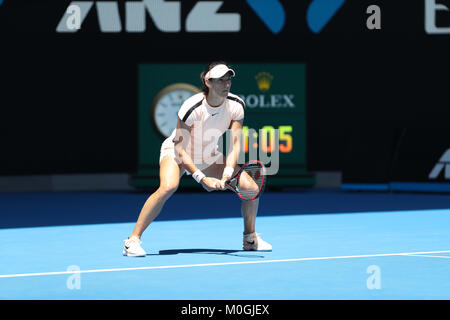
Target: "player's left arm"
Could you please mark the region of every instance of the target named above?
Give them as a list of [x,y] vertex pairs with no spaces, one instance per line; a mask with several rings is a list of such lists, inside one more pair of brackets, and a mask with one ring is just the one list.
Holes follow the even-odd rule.
[[233,120],[230,125],[231,141],[232,141],[231,146],[226,158],[226,166],[224,170],[223,175],[221,180],[224,182],[228,180],[232,177],[239,155],[241,148],[241,139],[243,123],[243,119],[241,120]]

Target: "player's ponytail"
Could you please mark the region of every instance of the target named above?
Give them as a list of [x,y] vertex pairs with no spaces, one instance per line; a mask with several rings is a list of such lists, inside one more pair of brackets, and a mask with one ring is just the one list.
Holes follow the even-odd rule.
[[202,82],[203,87],[202,89],[203,93],[207,96],[209,91],[209,89],[206,85],[205,78],[205,76],[208,71],[202,71],[200,75],[200,78]]

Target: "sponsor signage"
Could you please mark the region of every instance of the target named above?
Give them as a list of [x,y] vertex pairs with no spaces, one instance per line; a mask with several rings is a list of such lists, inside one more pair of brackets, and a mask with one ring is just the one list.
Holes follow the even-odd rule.
[[[450,192],[450,129],[441,127],[423,129],[415,128],[402,129],[398,134],[384,134],[380,131],[362,137],[361,141],[374,146],[368,141],[376,139],[379,143],[379,147],[365,152],[353,152],[356,160],[344,170],[343,179],[343,189],[366,190],[442,192]],[[355,150],[362,151],[361,147]]]
[[450,22],[450,16],[448,13],[450,11],[449,6],[438,2],[438,0],[425,0],[425,30],[427,34],[450,34],[450,27],[444,27],[438,26],[437,20],[437,16],[442,12],[443,13],[447,12],[447,18]]
[[[231,66],[236,72],[236,77],[232,79],[231,92],[241,97],[246,103],[245,116],[242,140],[241,159],[245,161],[251,159],[258,159],[264,162],[271,177],[271,185],[278,184],[300,186],[314,185],[313,177],[306,172],[306,68],[304,64],[232,64]],[[159,172],[159,152],[161,144],[176,126],[176,114],[183,101],[200,90],[201,86],[199,75],[205,66],[198,64],[143,64],[139,68],[139,170],[133,182],[136,187],[156,183]],[[226,146],[222,150],[225,154]]]
[[[83,23],[89,12],[96,11],[100,32],[111,33],[125,32],[130,33],[141,33],[147,31],[146,19],[147,15],[151,18],[155,28],[160,32],[169,33],[176,33],[184,31],[188,33],[239,33],[246,26],[250,15],[256,15],[270,33],[277,34],[284,30],[287,17],[286,2],[278,0],[250,0],[229,2],[221,1],[197,1],[189,10],[186,16],[182,16],[182,11],[186,9],[181,1],[148,0],[126,1],[122,10],[119,1],[72,1],[63,14],[56,29],[57,33],[73,33],[83,28]],[[347,0],[312,0],[304,14],[304,18],[311,32],[319,34],[344,4]],[[300,13],[292,11],[291,17]]]

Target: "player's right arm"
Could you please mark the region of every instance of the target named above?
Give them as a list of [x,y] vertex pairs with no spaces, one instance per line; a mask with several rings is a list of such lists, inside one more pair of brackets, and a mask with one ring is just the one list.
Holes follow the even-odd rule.
[[[177,157],[181,162],[181,166],[185,169],[192,174],[199,170],[194,163],[190,155],[186,152],[186,148],[189,142],[191,135],[190,133],[191,129],[189,126],[179,119],[178,118],[176,133],[174,140],[174,146]],[[204,176],[200,181],[200,182],[207,191],[211,191],[221,189],[221,185],[220,180],[212,177],[208,177]]]

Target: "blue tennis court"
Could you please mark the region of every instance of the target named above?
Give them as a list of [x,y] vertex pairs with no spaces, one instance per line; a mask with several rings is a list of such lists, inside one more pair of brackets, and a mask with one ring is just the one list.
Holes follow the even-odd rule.
[[216,300],[403,299],[450,299],[450,276],[448,272],[450,260],[450,201],[448,195],[428,194],[351,193],[338,191],[298,191],[287,193],[267,193],[261,198],[257,229],[273,246],[273,252],[242,252],[242,224],[237,197],[229,193],[199,194],[175,194],[158,218],[143,235],[143,245],[148,254],[145,258],[122,257],[123,241],[131,232],[140,207],[148,195],[140,193],[4,193],[0,195],[0,208],[5,217],[0,230],[0,299],[78,299]]

